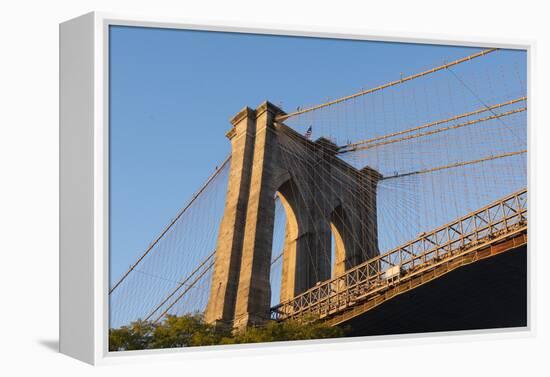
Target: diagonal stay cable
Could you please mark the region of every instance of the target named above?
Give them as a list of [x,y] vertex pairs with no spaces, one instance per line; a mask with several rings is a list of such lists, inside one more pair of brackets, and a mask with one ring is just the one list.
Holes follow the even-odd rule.
[[[178,285],[177,287],[173,289],[171,293],[148,314],[144,321],[147,321],[167,302],[185,285],[186,285],[191,278],[209,261],[215,254],[215,250],[206,258],[201,263],[197,268],[182,281]],[[186,290],[175,299],[165,311],[165,312],[158,317],[155,321],[156,322],[171,308],[196,284],[205,273],[213,267],[214,263],[215,262],[211,262],[201,273],[193,282],[188,285]],[[282,251],[271,263],[272,266],[275,263],[282,257],[283,253]]]
[[490,48],[454,61],[425,71],[402,78],[370,89],[364,90],[354,94],[331,101],[315,106],[294,112],[284,115],[280,115],[276,117],[276,120],[281,122],[292,117],[313,111],[350,100],[351,99],[369,94],[390,87],[404,83],[448,68],[471,60],[488,54],[497,50],[496,48]]
[[[467,85],[465,81],[459,77],[457,73],[455,73],[449,66],[446,70],[452,74],[452,76],[472,94],[480,104],[482,104],[489,111],[495,115],[494,109],[489,106],[469,85]],[[509,131],[511,132],[513,136],[517,137],[517,136],[511,129],[508,124],[505,123],[502,119],[498,119],[501,124]]]
[[191,290],[200,279],[214,266],[214,261],[211,261],[208,265],[186,288],[164,311],[153,321],[153,324],[157,323],[162,317],[164,317],[171,308],[190,290]]
[[[200,263],[198,267],[193,270],[190,274],[173,289],[171,293],[156,306],[149,314],[145,319],[145,321],[149,320],[169,299],[173,297],[180,288],[187,284],[187,283],[206,263],[211,260],[214,255],[216,251],[215,250],[210,254]],[[209,269],[210,267],[206,268]]]
[[220,172],[222,171],[225,166],[230,160],[232,156],[228,156],[210,177],[206,181],[187,204],[168,225],[160,234],[149,246],[146,250],[137,260],[122,276],[109,291],[109,296],[120,285],[137,266],[141,262],[166,234],[172,227],[191,206]]

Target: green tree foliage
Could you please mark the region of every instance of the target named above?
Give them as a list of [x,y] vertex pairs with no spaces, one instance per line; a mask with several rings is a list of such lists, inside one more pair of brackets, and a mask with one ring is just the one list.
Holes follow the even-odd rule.
[[150,348],[167,348],[212,345],[219,344],[222,337],[230,334],[214,327],[214,326],[204,323],[201,314],[195,314],[191,315],[179,316],[168,315],[160,325],[156,326],[153,335],[153,340],[150,345]]
[[268,323],[264,326],[260,327],[252,327],[247,329],[230,337],[222,338],[222,344],[232,344],[253,343],[315,339],[323,339],[340,337],[344,335],[344,331],[339,327],[331,327],[321,322],[315,321],[304,322],[293,321],[289,321],[278,323],[273,321]]
[[235,334],[226,329],[217,328],[204,322],[201,314],[189,314],[181,316],[167,316],[162,322],[155,324],[143,321],[137,321],[125,326],[115,329],[111,329],[109,333],[109,351],[136,350],[197,346],[267,342],[313,339],[323,339],[340,337],[344,335],[344,331],[338,327],[331,327],[321,322],[315,321],[300,322],[294,321],[288,321],[280,323],[270,322],[261,327],[252,327],[242,332]]
[[124,326],[117,329],[110,329],[109,334],[109,351],[130,350],[136,350],[149,349],[152,342],[155,326],[149,322],[141,321],[131,322],[130,326]]

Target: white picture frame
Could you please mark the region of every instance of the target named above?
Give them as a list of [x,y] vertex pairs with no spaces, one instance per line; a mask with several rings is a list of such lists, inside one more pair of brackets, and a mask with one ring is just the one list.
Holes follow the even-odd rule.
[[[364,338],[347,338],[329,341],[303,341],[291,343],[233,346],[216,346],[205,348],[116,352],[108,352],[108,231],[109,227],[108,136],[108,89],[109,85],[108,58],[109,45],[108,30],[110,25],[142,26],[164,28],[301,36],[400,42],[429,43],[452,45],[526,49],[528,62],[528,92],[531,96],[533,41],[491,40],[480,38],[443,37],[410,33],[404,34],[366,33],[361,30],[302,28],[295,28],[272,25],[244,25],[233,23],[214,24],[205,22],[153,17],[148,18],[106,13],[92,12],[60,24],[60,352],[91,364],[104,364],[154,358],[209,357],[213,355],[254,354],[269,352],[293,352],[294,347],[331,347],[342,349],[359,344],[367,347],[378,346],[387,342],[411,342],[456,341],[456,333],[446,333]],[[531,296],[533,252],[528,250],[528,328],[460,332],[462,337],[477,339],[481,336],[493,338],[533,336],[532,294]],[[531,142],[532,111],[528,112],[528,135]]]

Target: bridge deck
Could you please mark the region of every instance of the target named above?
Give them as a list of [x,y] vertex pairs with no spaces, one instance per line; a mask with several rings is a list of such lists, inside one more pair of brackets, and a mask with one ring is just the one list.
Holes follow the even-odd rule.
[[527,325],[527,249],[526,245],[496,254],[489,254],[485,251],[479,252],[488,256],[450,271],[442,277],[425,282],[413,289],[394,295],[381,304],[353,317],[343,316],[334,319],[333,323],[339,320],[339,325],[348,329],[347,336],[382,335],[499,328],[522,327]]
[[275,320],[301,319],[314,317],[323,319],[334,325],[348,321],[372,309],[396,296],[410,291],[442,276],[462,266],[494,256],[509,250],[517,248],[527,243],[527,190],[521,190],[442,227],[421,235],[417,239],[357,266],[342,275],[322,283],[290,300],[272,308],[272,315]]
[[[362,302],[327,319],[331,325],[347,324],[353,328],[353,335],[382,334],[427,331],[435,331],[512,326],[525,326],[526,310],[526,251],[527,237],[526,229],[513,236],[496,242],[426,269],[413,277],[404,279],[378,292],[374,293]],[[502,309],[502,315],[495,317],[493,310]],[[479,313],[480,306],[486,309],[492,309],[483,314]],[[471,321],[472,313],[477,313],[475,317],[484,320]],[[413,315],[412,310],[414,308],[423,312]],[[492,308],[485,306],[484,302],[495,304]],[[495,322],[493,326],[487,325],[493,318]],[[524,302],[520,305],[512,305],[519,300]],[[429,310],[423,311],[422,306],[429,306]],[[439,316],[443,312],[447,313],[448,317]],[[505,300],[496,300],[503,295]],[[524,315],[518,315],[518,309]],[[402,318],[397,323],[395,318]],[[397,312],[392,314],[394,307]],[[435,312],[429,314],[430,309]],[[391,307],[387,305],[392,302]]]

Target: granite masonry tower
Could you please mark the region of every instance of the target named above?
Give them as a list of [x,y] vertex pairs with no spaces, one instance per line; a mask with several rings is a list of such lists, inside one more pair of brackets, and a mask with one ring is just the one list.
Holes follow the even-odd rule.
[[[207,322],[239,329],[264,323],[269,320],[271,291],[270,282],[270,271],[274,224],[275,196],[279,197],[285,209],[287,221],[284,245],[281,290],[281,301],[285,301],[331,277],[331,266],[335,276],[377,254],[376,187],[381,175],[369,167],[359,170],[336,157],[337,146],[324,137],[313,142],[275,119],[284,112],[267,101],[254,110],[246,107],[231,120],[233,127],[226,135],[233,145],[224,215],[219,230],[210,295],[205,314]],[[331,261],[331,236],[334,240],[334,261]]]

